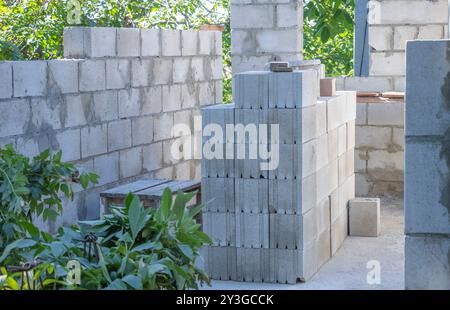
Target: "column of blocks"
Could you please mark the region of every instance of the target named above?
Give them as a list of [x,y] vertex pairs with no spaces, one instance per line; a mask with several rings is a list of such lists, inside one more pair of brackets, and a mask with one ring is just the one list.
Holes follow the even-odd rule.
[[[203,217],[204,230],[213,239],[213,244],[205,250],[207,270],[212,279],[262,282],[293,283],[310,279],[341,245],[347,234],[347,202],[354,197],[353,153],[354,149],[352,125],[356,117],[356,96],[354,92],[339,92],[336,96],[319,98],[317,70],[305,70],[288,73],[258,72],[247,72],[237,75],[235,80],[236,100],[234,104],[209,107],[202,110],[203,128],[221,128],[223,145],[234,146],[234,174],[225,174],[223,164],[217,165],[216,160],[202,159],[202,197],[206,207]],[[279,165],[272,170],[261,169],[261,151],[279,156]],[[208,130],[203,136],[203,145],[209,147],[211,141]],[[248,158],[251,152],[258,154],[256,158]],[[234,125],[234,131],[227,130],[227,125]],[[271,125],[279,125],[279,134]],[[242,158],[237,156],[244,151],[246,156]],[[220,148],[226,146],[216,144]]]

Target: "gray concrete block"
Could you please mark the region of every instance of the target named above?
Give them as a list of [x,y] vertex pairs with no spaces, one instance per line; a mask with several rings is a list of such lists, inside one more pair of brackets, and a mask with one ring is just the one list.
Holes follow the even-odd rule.
[[161,30],[161,40],[162,52],[162,56],[180,56],[181,54],[181,34],[180,30],[164,29],[166,30]]
[[185,57],[174,58],[173,71],[173,82],[176,83],[186,83],[190,73],[190,65],[191,61],[189,58]]
[[446,234],[450,233],[450,227],[449,223],[450,215],[450,200],[448,199],[449,187],[449,168],[447,162],[447,142],[439,141],[407,140],[406,144],[405,163],[405,229],[406,233],[437,233]]
[[92,121],[92,98],[91,94],[81,94],[77,95],[69,95],[65,96],[65,110],[64,127],[74,127],[86,125],[88,121]]
[[131,65],[129,59],[107,59],[106,62],[106,89],[117,89],[128,88],[131,83]]
[[[327,126],[329,132],[339,127],[344,124],[347,120],[347,98],[346,94],[341,93],[333,97],[322,97],[321,99],[327,99],[327,120],[328,118]],[[355,108],[356,110],[356,105]]]
[[155,116],[154,121],[154,130],[153,128],[154,135],[154,139],[155,141],[159,141],[167,139],[170,139],[172,136],[172,132],[171,134],[173,123],[173,113],[164,113],[158,116]]
[[211,279],[220,280],[237,280],[237,251],[236,247],[223,247],[205,246],[205,251],[206,271]]
[[83,45],[84,43],[84,54],[82,58],[90,58],[105,57],[116,56],[116,36],[117,28],[105,27],[90,27],[85,29]]
[[[268,180],[262,179],[243,179],[235,178],[235,207],[236,213],[242,212],[255,214],[264,213],[268,213],[269,209]],[[250,192],[253,195],[249,195]]]
[[198,36],[199,44],[198,42],[199,49],[198,51],[200,55],[211,55],[214,53],[215,47],[215,31],[204,30],[200,30],[199,32],[198,30]]
[[283,144],[279,145],[279,164],[277,169],[269,171],[269,179],[300,179],[310,175],[316,171],[316,155],[317,140],[310,140],[309,142],[302,144]]
[[136,57],[140,56],[140,47],[141,49],[140,40],[140,29],[136,28],[117,28],[117,56],[122,57]]
[[85,58],[84,45],[84,39],[85,27],[64,27],[63,34],[63,38],[64,58]]
[[40,131],[44,132],[56,130],[61,128],[61,106],[57,102],[53,102],[51,99],[39,98],[31,98],[31,121],[32,123],[28,125],[33,127],[33,131]]
[[209,212],[219,212],[223,213],[228,212],[235,212],[235,184],[234,186],[235,180],[232,178],[202,178],[202,202],[205,206],[204,211]]
[[235,246],[236,242],[236,218],[235,213],[209,212],[202,212],[202,223],[203,231],[210,237],[212,241],[212,245],[217,246]]
[[158,143],[154,143],[143,147],[143,167],[144,171],[148,171],[149,172],[154,171],[159,169],[163,167],[163,162],[162,143],[160,142]]
[[153,116],[147,116],[143,117],[140,117],[132,120],[132,145],[134,146],[146,144],[153,142]]
[[198,104],[201,106],[210,105],[215,104],[216,101],[215,96],[215,81],[210,81],[212,82],[208,82],[198,83]]
[[154,58],[153,61],[153,70],[151,71],[147,71],[147,74],[151,77],[152,85],[164,85],[171,84],[173,80],[172,76],[173,70],[173,59],[169,58]]
[[[447,53],[450,45],[450,41],[446,40],[440,40],[438,41],[411,41],[407,43],[406,90],[406,136],[443,135],[447,132],[450,121],[450,110],[448,106],[449,94],[447,90],[449,85],[448,74],[450,70],[450,63],[447,59]],[[423,102],[430,102],[425,106]]]
[[107,136],[108,126],[105,124],[101,125],[85,127],[81,129],[81,144],[82,158],[84,158],[104,153],[106,153],[108,148]]
[[181,86],[179,85],[166,85],[162,86],[162,106],[163,112],[167,112],[179,110],[181,109],[181,105],[182,101],[181,96]]
[[0,86],[0,99],[11,98],[13,94],[13,89],[12,68],[12,63],[8,62],[4,62],[0,63],[0,79],[3,81]]
[[303,249],[304,242],[304,238],[305,238],[303,229],[306,224],[302,215],[298,215],[276,214],[269,214],[269,248],[284,249],[299,250]]
[[284,180],[278,179],[276,180],[268,180],[269,192],[268,196],[269,202],[269,212],[279,214],[302,214],[302,208],[306,206],[302,204],[302,193],[303,195],[302,180]]
[[12,63],[13,69],[14,97],[39,96],[45,96],[47,92],[47,62],[39,60],[40,61],[17,61]]
[[345,212],[339,215],[337,219],[331,224],[331,254],[332,256],[336,254],[336,253],[340,248],[348,235],[348,216],[347,209],[345,209]]
[[122,179],[130,177],[137,176],[142,174],[143,167],[142,148],[140,147],[137,147],[121,151],[120,151],[119,155],[120,159],[119,158],[120,170],[120,178]]
[[135,88],[130,88],[132,89],[120,90],[118,93],[118,108],[119,118],[124,118],[136,116],[140,115],[142,100],[142,94],[140,90]]
[[66,162],[80,160],[81,158],[81,133],[80,129],[73,129],[69,130],[65,130],[59,133],[55,134],[53,143],[55,144],[56,148],[62,150],[62,161]]
[[0,137],[4,137],[23,134],[27,131],[28,124],[31,114],[31,109],[29,101],[24,99],[17,99],[15,100],[5,100],[0,102],[0,109],[2,112],[0,118]]
[[103,92],[97,92],[93,94],[92,99],[94,116],[95,120],[101,122],[105,121],[109,121],[118,119],[118,95],[117,91],[107,91]]
[[78,78],[79,74],[78,71],[78,67],[80,60],[49,60],[48,62],[49,76],[48,74],[49,84],[49,92],[54,93],[60,93],[64,94],[69,93],[74,93],[78,92],[78,86],[79,82]]
[[450,249],[450,238],[444,236],[430,236],[406,236],[405,241],[405,288],[411,290],[450,290],[450,261],[449,257]]
[[236,247],[259,248],[269,248],[269,214],[263,214],[261,213],[257,214],[243,213],[236,212]]
[[144,115],[153,114],[157,114],[162,112],[162,87],[158,86],[154,86],[156,87],[152,87],[140,89],[141,114]]
[[269,269],[264,268],[270,263],[270,254],[269,249],[263,249],[241,248],[237,247],[237,277],[238,281],[249,282],[267,282],[267,274],[269,273]]
[[106,71],[105,66],[105,60],[86,60],[79,63],[79,87],[80,91],[91,91],[104,90],[106,87],[106,79],[105,75]]
[[[154,68],[154,62],[152,59],[143,58],[131,59],[131,83],[132,87],[150,86],[154,77],[152,71]],[[158,74],[164,74],[164,72],[158,72]]]
[[259,71],[261,72],[251,72],[241,73],[236,75],[234,80],[235,86],[234,91],[235,89],[234,99],[236,106],[236,108],[241,109],[261,109],[259,108],[266,109],[269,107],[269,80],[270,72]]
[[95,157],[94,160],[94,170],[100,177],[99,182],[99,186],[114,182],[119,180],[119,155],[118,151],[113,153],[107,154]]
[[381,223],[380,198],[358,198],[349,201],[349,233],[351,236],[370,237],[378,237],[381,233]]
[[142,57],[153,56],[160,56],[160,30],[158,29],[140,29],[141,49],[141,55]]
[[132,138],[131,131],[131,120],[124,119],[126,120],[120,120],[108,123],[108,151],[113,151],[126,148],[131,146],[132,141],[131,136]]
[[197,55],[198,43],[198,31],[192,30],[185,30],[181,31],[181,43],[182,55],[185,56],[192,56]]

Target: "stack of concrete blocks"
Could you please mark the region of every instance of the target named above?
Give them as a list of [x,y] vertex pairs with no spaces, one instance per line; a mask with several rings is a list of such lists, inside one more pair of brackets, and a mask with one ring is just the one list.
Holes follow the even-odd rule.
[[[261,139],[261,130],[256,141],[244,140],[236,134],[228,135],[223,141],[223,150],[236,154],[240,146],[245,147],[247,159],[202,160],[202,197],[206,207],[203,217],[204,231],[213,239],[213,245],[205,248],[206,269],[212,279],[254,282],[293,283],[310,279],[329,258],[338,250],[348,233],[348,223],[347,202],[354,197],[354,137],[356,110],[356,96],[354,92],[340,92],[337,96],[319,98],[319,88],[316,69],[290,73],[250,72],[238,74],[235,83],[236,89],[235,104],[215,106],[202,109],[203,127],[217,123],[225,134],[225,124],[246,126],[250,124],[269,124],[268,141],[277,145],[269,145]],[[279,150],[279,164],[276,169],[267,171],[261,169],[260,165],[264,160],[248,158],[250,148],[261,150]],[[279,124],[279,136],[272,136],[271,124]],[[202,143],[209,148],[210,138],[204,134]]]
[[64,29],[64,60],[0,62],[0,146],[12,143],[20,153],[31,157],[46,149],[63,150],[63,161],[70,161],[83,168],[100,173],[99,185],[83,192],[78,188],[74,202],[67,202],[64,214],[64,223],[69,224],[77,220],[99,218],[99,192],[112,187],[144,177],[179,179],[200,179],[200,157],[180,160],[171,157],[171,144],[180,139],[181,133],[172,131],[174,124],[184,124],[201,138],[200,107],[222,102],[222,53],[221,32],[209,31],[110,28],[92,28],[76,27]]
[[450,40],[440,40],[438,41],[413,41],[407,43],[407,74],[406,111],[406,145],[405,168],[405,227],[406,237],[405,260],[405,285],[407,289],[450,289],[450,141],[450,62],[449,58]]
[[303,47],[303,3],[299,0],[231,0],[231,21],[232,35],[231,39],[232,45],[232,65],[233,75],[247,71],[260,70],[264,70],[264,65],[270,61],[280,61],[301,60]]

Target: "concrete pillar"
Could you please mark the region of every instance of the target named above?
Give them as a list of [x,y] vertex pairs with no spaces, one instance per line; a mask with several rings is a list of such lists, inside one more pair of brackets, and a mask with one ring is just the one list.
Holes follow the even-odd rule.
[[302,60],[303,38],[303,4],[301,0],[231,0],[232,55],[232,65],[233,75],[245,71],[262,70],[267,62],[277,60]]
[[405,165],[405,229],[406,235],[405,258],[405,289],[450,289],[450,105],[450,40],[439,40],[437,41],[412,41],[407,43],[406,98],[406,142]]

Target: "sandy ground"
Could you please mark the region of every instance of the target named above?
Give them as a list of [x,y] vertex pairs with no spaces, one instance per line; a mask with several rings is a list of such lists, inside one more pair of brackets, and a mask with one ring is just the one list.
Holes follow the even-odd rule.
[[[300,283],[293,285],[258,283],[248,283],[217,281],[212,281],[212,286],[202,288],[205,289],[228,290],[318,290],[325,289],[336,290],[340,289],[349,290],[361,289],[365,290],[380,289],[391,290],[404,288],[404,231],[403,200],[392,197],[383,197],[381,208],[382,233],[380,237],[374,238],[348,237],[341,248],[331,260],[327,262],[311,280],[306,283]],[[373,264],[368,268],[373,261],[379,262],[380,278],[379,284],[369,284],[367,280],[368,272],[374,272]]]

